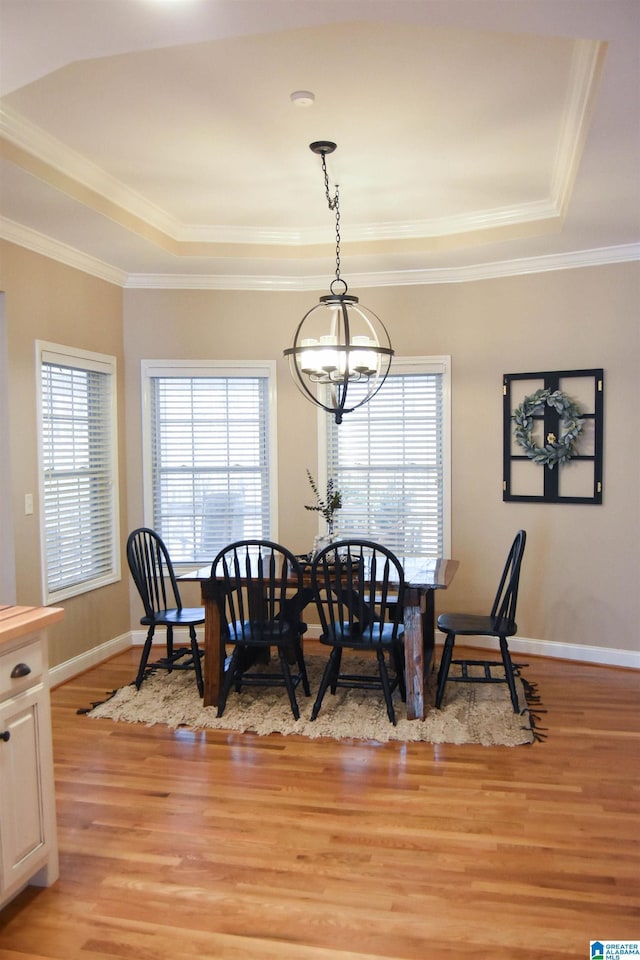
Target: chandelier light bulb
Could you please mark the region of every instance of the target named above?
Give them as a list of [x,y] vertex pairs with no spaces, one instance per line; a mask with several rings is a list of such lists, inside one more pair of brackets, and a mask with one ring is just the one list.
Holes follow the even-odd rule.
[[318,373],[318,354],[317,350],[310,349],[318,346],[318,341],[314,338],[307,337],[301,340],[300,366],[303,373],[309,375]]

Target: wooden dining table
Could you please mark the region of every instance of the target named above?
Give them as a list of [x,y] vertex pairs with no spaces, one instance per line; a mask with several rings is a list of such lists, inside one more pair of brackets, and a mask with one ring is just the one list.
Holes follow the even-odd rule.
[[[445,589],[449,586],[458,568],[458,561],[444,558],[401,558],[405,576],[404,611],[404,640],[407,698],[407,718],[411,720],[425,719],[425,692],[427,680],[433,664],[435,641],[435,591]],[[205,612],[203,681],[204,681],[204,706],[217,706],[221,690],[225,661],[224,637],[222,637],[220,612],[221,582],[211,576],[211,565],[182,574],[179,581],[200,583],[202,602]]]

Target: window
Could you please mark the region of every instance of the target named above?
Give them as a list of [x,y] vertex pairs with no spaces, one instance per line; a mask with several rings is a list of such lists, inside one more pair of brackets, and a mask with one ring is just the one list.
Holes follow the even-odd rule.
[[[449,399],[450,362],[448,357],[394,359],[390,374],[380,390],[370,401],[347,415],[339,426],[325,415],[326,437],[321,436],[327,476],[333,477],[343,496],[343,507],[337,514],[336,531],[339,536],[359,536],[381,542],[400,556],[447,556],[449,549],[450,514],[449,467],[450,460]],[[358,384],[349,386],[350,399],[355,397]]]
[[118,510],[116,394],[116,358],[37,341],[37,366],[40,372],[38,413],[39,425],[41,528],[44,603],[53,603],[116,581],[120,578]]
[[210,563],[220,548],[235,540],[249,538],[275,538],[276,495],[275,418],[275,364],[238,364],[143,361],[143,391],[145,399],[145,517],[164,540],[175,563]]

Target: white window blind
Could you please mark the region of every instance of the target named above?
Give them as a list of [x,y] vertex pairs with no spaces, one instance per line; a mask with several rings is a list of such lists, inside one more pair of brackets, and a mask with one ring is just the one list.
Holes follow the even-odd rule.
[[41,476],[41,521],[45,603],[54,602],[112,582],[120,577],[118,539],[115,369],[115,358],[80,352],[66,348],[46,349],[43,344],[38,344],[40,363],[40,388],[39,421]]
[[[327,430],[327,475],[333,477],[342,494],[343,507],[336,515],[337,536],[361,536],[384,544],[400,556],[444,556],[448,543],[449,517],[449,417],[448,357],[432,361],[395,361],[392,371],[382,387],[372,400],[347,415],[339,426],[329,419]],[[358,392],[358,384],[350,385],[350,398]]]
[[272,529],[272,465],[270,451],[270,375],[262,373],[187,375],[186,371],[155,375],[151,370],[148,380],[149,404],[151,524],[164,540],[175,563],[210,563],[221,548],[237,539],[270,537]]

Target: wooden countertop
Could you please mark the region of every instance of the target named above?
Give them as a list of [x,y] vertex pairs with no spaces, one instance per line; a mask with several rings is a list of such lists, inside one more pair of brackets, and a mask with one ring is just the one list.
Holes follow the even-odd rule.
[[23,635],[36,631],[62,619],[64,615],[64,609],[56,607],[36,607],[4,605],[0,605],[0,646]]

